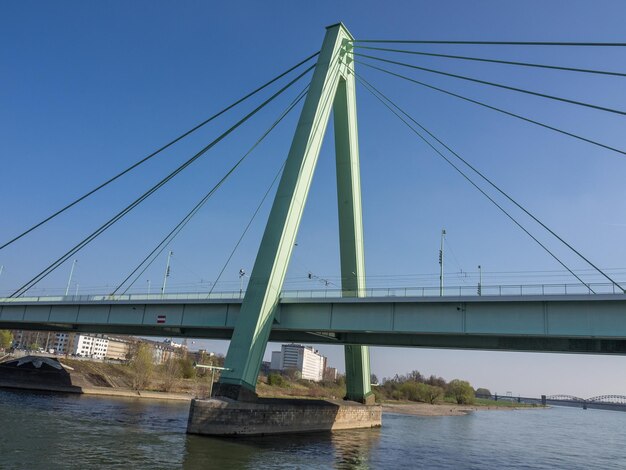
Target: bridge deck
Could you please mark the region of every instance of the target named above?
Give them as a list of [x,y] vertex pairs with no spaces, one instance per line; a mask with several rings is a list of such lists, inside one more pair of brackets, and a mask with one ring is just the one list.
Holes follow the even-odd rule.
[[[403,297],[308,299],[283,298],[278,306],[270,340],[277,341],[394,346],[615,354],[626,354],[626,295],[601,294],[597,295],[558,295],[483,297]],[[153,298],[114,300],[101,296],[70,300],[64,297],[25,299],[3,299],[0,303],[0,328],[31,329],[141,335],[196,337],[218,339],[229,339],[236,321],[241,303],[241,299]]]

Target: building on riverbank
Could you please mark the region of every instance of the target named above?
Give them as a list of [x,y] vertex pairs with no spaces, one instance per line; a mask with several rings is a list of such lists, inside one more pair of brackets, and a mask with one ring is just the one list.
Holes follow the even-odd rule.
[[155,364],[161,364],[166,362],[170,359],[187,353],[187,346],[184,342],[179,344],[170,338],[162,341],[157,341],[125,335],[111,336],[101,334],[43,331],[12,330],[14,336],[13,347],[22,350],[41,352],[60,355],[71,355],[90,358],[124,361],[129,359],[138,344],[145,343],[151,348]]
[[323,380],[326,367],[327,358],[323,356],[311,346],[306,346],[299,344],[288,344],[281,346],[281,350],[272,352],[272,356],[270,369],[276,371],[295,371],[300,374],[300,378],[317,382]]

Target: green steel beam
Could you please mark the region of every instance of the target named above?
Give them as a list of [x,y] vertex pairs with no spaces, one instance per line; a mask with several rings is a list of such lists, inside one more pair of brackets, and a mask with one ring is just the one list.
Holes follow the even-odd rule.
[[[362,297],[365,293],[365,268],[361,198],[357,118],[356,111],[356,93],[354,76],[349,71],[346,78],[340,78],[333,106],[333,111],[335,142],[340,248],[342,297]],[[366,403],[373,403],[374,397],[371,388],[369,350],[367,346],[357,345],[346,345],[344,349],[347,393],[345,399]]]
[[[295,341],[316,343],[468,349],[616,354],[626,355],[626,296],[621,294],[593,295],[541,296],[443,298],[347,298],[308,300],[282,299],[278,307],[281,321],[273,325],[270,335],[272,341]],[[182,299],[146,302],[136,301],[48,302],[0,302],[0,328],[76,331],[116,334],[193,337],[227,339],[231,337],[240,312],[241,301],[205,301]]]
[[[332,107],[340,118],[335,125],[337,156],[342,264],[342,277],[346,271],[355,275],[356,286],[350,279],[343,289],[348,296],[351,290],[364,288],[363,249],[359,180],[355,90],[354,76],[348,72],[347,62],[351,54],[347,45],[354,39],[341,23],[328,27],[283,173],[265,230],[225,361],[227,371],[223,373],[215,390],[216,395],[245,400],[255,397],[256,382],[272,326],[281,291]],[[364,401],[371,392],[369,388],[369,361],[367,348],[351,346],[346,349],[347,360],[350,364],[348,379],[352,385],[349,397]]]

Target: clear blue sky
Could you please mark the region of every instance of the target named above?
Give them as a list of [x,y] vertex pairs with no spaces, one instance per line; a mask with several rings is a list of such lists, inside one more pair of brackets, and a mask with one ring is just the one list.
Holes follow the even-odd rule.
[[[620,2],[316,2],[310,5],[293,2],[102,2],[22,2],[0,5],[0,213],[2,242],[321,47],[325,26],[342,20],[357,38],[471,40],[626,41],[623,28],[626,6]],[[432,285],[436,283],[439,234],[443,226],[448,232],[447,268],[450,285],[475,285],[477,264],[484,267],[485,284],[531,282],[574,282],[561,267],[403,127],[362,88],[357,89],[358,101],[367,272],[369,285]],[[359,67],[360,72],[599,265],[626,279],[626,220],[625,157]],[[626,358],[480,352],[377,349],[372,350],[373,371],[380,377],[417,369],[451,378],[459,377],[501,393],[571,393],[583,396],[626,392]],[[73,286],[81,292],[105,291],[116,284],[262,133],[297,92],[293,90],[189,169],[80,254]],[[215,277],[287,153],[297,114],[292,114],[268,139],[170,246],[174,253],[170,290],[204,291]],[[252,103],[233,112],[38,231],[0,252],[0,293],[18,287],[249,110]],[[336,282],[339,270],[332,135],[332,128],[323,147],[286,284],[288,288],[322,288],[320,281],[307,279],[307,273]],[[420,72],[397,69],[405,74],[625,149],[624,117]],[[619,109],[626,109],[626,79],[414,57],[399,60]],[[421,46],[414,49],[626,72],[626,49],[607,49],[447,46]],[[226,271],[219,289],[238,289],[238,268],[251,269],[269,207],[267,203]],[[67,263],[37,287],[39,293],[63,290],[71,267]],[[137,291],[162,283],[165,252],[138,282]],[[578,271],[588,267],[533,228],[534,232]],[[341,368],[341,350],[322,347]],[[208,347],[225,352],[226,343],[209,343]],[[590,282],[601,280],[587,271],[581,271]]]

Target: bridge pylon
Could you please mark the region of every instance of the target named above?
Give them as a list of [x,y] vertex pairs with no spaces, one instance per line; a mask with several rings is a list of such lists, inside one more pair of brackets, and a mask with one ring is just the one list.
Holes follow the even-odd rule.
[[[345,297],[361,297],[365,291],[365,276],[355,84],[351,42],[353,38],[342,23],[328,27],[270,214],[224,363],[226,368],[214,390],[214,396],[223,396],[243,401],[256,399],[256,382],[273,322],[280,295],[330,114],[333,110],[336,159],[342,292]],[[347,399],[371,404],[374,398],[370,386],[369,349],[360,345],[345,345]]]

